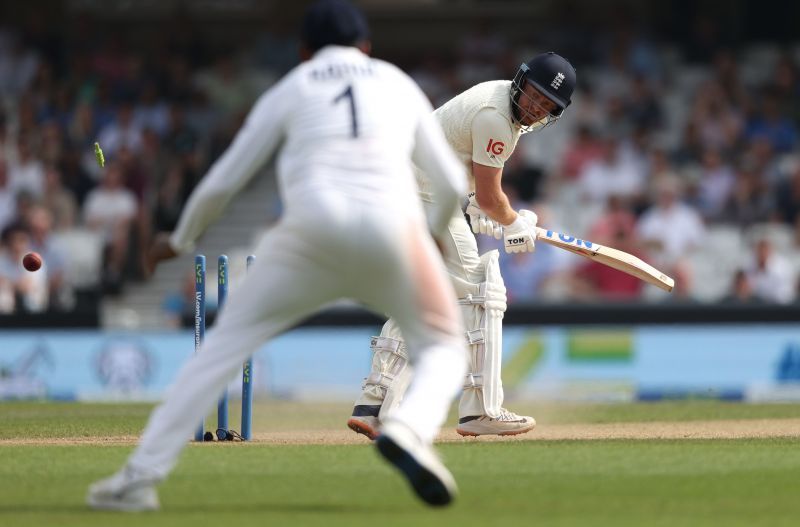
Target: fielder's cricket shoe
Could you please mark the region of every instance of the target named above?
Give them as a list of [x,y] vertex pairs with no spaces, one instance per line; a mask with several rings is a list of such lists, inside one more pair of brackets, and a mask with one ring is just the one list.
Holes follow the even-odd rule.
[[454,479],[446,467],[442,464],[432,446],[423,443],[413,431],[404,424],[396,421],[390,421],[383,424],[381,432],[376,441],[376,446],[383,457],[403,473],[418,496],[429,505],[436,506],[443,506],[449,504],[454,498],[457,493],[457,487]]
[[353,408],[353,413],[347,422],[347,426],[356,433],[363,434],[371,440],[375,440],[378,436],[378,431],[380,424],[378,418],[381,405],[358,405]]
[[87,505],[94,509],[130,512],[151,511],[158,510],[160,506],[155,486],[160,480],[152,475],[126,465],[123,469],[112,476],[94,483],[90,485],[86,499]]
[[505,409],[501,409],[501,414],[497,417],[493,418],[485,415],[481,416],[460,417],[457,432],[463,436],[498,435],[516,435],[525,433],[531,430],[536,426],[536,420],[532,417],[518,415]]

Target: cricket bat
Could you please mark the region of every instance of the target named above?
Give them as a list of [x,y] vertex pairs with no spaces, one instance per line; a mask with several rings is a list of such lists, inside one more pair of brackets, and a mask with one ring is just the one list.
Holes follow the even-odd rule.
[[537,240],[574,253],[636,277],[671,293],[674,287],[674,280],[660,271],[635,256],[623,251],[603,246],[599,244],[536,226]]

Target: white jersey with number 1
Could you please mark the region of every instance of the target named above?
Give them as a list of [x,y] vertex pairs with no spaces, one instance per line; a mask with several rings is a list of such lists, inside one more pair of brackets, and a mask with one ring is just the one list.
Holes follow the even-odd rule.
[[[290,218],[301,211],[314,211],[321,216],[330,215],[335,217],[353,201],[374,203],[385,202],[422,214],[409,160],[412,153],[415,164],[437,178],[428,182],[445,192],[465,186],[463,172],[432,116],[432,108],[418,86],[398,68],[386,62],[372,58],[351,47],[328,46],[315,54],[313,59],[298,66],[257,101],[230,148],[212,167],[190,200],[172,239],[174,248],[185,251],[222,209],[230,196],[244,185],[283,143],[277,162],[278,181],[284,208],[284,218]],[[429,224],[434,231],[441,231],[452,211],[427,209]]]

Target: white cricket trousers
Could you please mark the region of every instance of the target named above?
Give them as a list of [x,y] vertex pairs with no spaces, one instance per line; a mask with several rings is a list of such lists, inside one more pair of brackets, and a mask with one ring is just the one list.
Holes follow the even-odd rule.
[[459,312],[453,300],[454,292],[432,239],[426,232],[420,215],[399,208],[364,204],[354,200],[326,211],[288,214],[264,238],[255,251],[256,261],[240,284],[232,290],[214,328],[209,331],[201,348],[182,368],[163,401],[152,413],[139,445],[128,461],[132,465],[166,478],[200,420],[213,408],[221,392],[240,369],[242,363],[268,340],[306,318],[322,306],[340,298],[353,298],[378,313],[385,313],[396,319],[407,342],[416,373],[404,401],[391,417],[408,425],[425,442],[431,442],[444,422],[450,402],[461,387],[466,370],[467,358]]

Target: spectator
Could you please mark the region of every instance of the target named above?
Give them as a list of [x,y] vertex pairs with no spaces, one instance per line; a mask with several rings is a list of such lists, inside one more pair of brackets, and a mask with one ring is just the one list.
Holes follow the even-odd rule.
[[751,167],[744,165],[739,169],[732,192],[723,210],[721,218],[726,222],[732,223],[743,226],[765,221],[769,218],[774,209],[772,198],[765,183],[759,179],[758,175]]
[[478,83],[503,77],[503,72],[498,69],[498,57],[504,56],[508,48],[503,33],[493,30],[487,19],[482,18],[480,22],[474,26],[470,32],[463,37],[458,47],[459,59],[456,69],[459,82],[465,86],[472,86]]
[[25,218],[30,237],[30,242],[32,249],[40,254],[45,262],[47,291],[49,299],[48,303],[52,308],[63,309],[68,305],[71,292],[66,281],[66,256],[61,248],[53,242],[51,235],[53,224],[53,217],[49,210],[40,205],[34,205]]
[[56,121],[52,120],[41,125],[40,142],[38,153],[39,159],[45,164],[53,164],[58,162],[62,158],[64,147],[64,139],[62,129]]
[[665,178],[670,178],[675,177],[675,170],[666,150],[660,147],[649,148],[649,157],[647,161],[647,165],[648,179],[647,184],[648,188],[654,188],[655,184]]
[[706,150],[704,143],[700,135],[700,124],[690,119],[683,128],[681,140],[677,147],[671,152],[671,156],[675,163],[680,165],[697,164],[701,162],[703,152]]
[[599,139],[591,128],[586,125],[580,125],[577,130],[576,136],[572,139],[562,159],[560,171],[561,177],[568,181],[572,181],[576,180],[588,164],[600,160],[604,155],[606,146],[603,141]]
[[55,230],[65,230],[74,227],[76,223],[77,213],[78,208],[76,199],[72,192],[65,188],[62,182],[60,170],[56,167],[51,165],[45,169],[45,179],[44,192],[42,198],[42,203],[52,216]]
[[207,95],[213,107],[223,111],[227,115],[235,115],[246,111],[255,99],[256,95],[255,88],[242,71],[236,64],[232,53],[228,51],[219,54],[212,70],[199,73],[196,78],[196,86]]
[[738,269],[734,274],[731,287],[729,293],[722,299],[722,303],[737,303],[741,304],[750,303],[757,303],[760,301],[753,291],[753,286],[747,272],[743,269]]
[[135,155],[131,150],[123,146],[117,153],[116,163],[120,168],[122,172],[122,179],[126,188],[133,192],[140,205],[144,201],[145,196],[151,185],[150,178],[155,175],[146,173],[142,170],[139,160],[139,155]]
[[745,134],[748,139],[763,138],[767,139],[775,152],[782,153],[790,152],[797,142],[798,135],[796,126],[788,117],[781,113],[779,98],[773,89],[763,92],[761,103],[761,110],[748,122]]
[[17,35],[10,35],[10,45],[6,48],[0,48],[0,98],[5,97],[14,98],[18,97],[28,89],[33,81],[39,66],[39,58],[33,50],[26,48],[22,39]]
[[158,89],[156,83],[151,80],[145,84],[139,101],[134,110],[133,121],[138,128],[143,130],[148,129],[153,130],[159,137],[163,137],[167,134],[170,122],[169,107],[164,101],[159,98]]
[[742,163],[746,164],[753,171],[754,171],[759,182],[770,190],[784,179],[785,175],[781,172],[776,154],[772,143],[764,136],[754,138],[745,145],[745,149],[741,156]]
[[188,195],[188,188],[186,172],[182,163],[177,161],[171,165],[167,171],[163,182],[158,186],[154,214],[154,222],[156,231],[171,231],[175,228],[185,201]]
[[154,187],[157,187],[163,179],[171,158],[173,157],[173,152],[169,151],[161,146],[162,141],[155,132],[146,128],[143,132],[143,145],[142,150],[137,157],[138,164],[138,168],[145,177],[147,185],[144,194],[147,197]]
[[[58,167],[61,175],[61,179],[64,186],[75,198],[79,206],[83,204],[88,193],[95,185],[95,183],[90,175],[83,169],[81,152],[73,148],[66,151]],[[93,151],[91,156],[94,157]],[[96,160],[94,162],[96,167]]]
[[142,133],[141,129],[133,120],[133,108],[129,102],[125,102],[119,108],[117,112],[116,119],[102,129],[99,135],[99,141],[107,157],[111,160],[123,146],[135,153],[138,153],[142,145]]
[[640,166],[629,156],[622,156],[619,141],[610,137],[605,141],[602,158],[587,164],[580,174],[578,183],[585,198],[596,203],[604,203],[612,196],[617,196],[630,202],[638,200],[643,193],[645,178]]
[[0,232],[15,218],[16,210],[16,200],[15,193],[10,185],[8,174],[7,165],[3,158],[0,156]]
[[691,278],[686,260],[687,256],[702,243],[705,236],[705,230],[701,217],[697,212],[680,201],[681,191],[681,182],[676,178],[665,178],[656,186],[656,204],[646,211],[640,219],[637,228],[638,235],[648,249],[648,253],[653,255],[656,266],[663,266],[665,272],[675,278],[677,292],[685,294],[690,290]]
[[696,129],[700,143],[703,149],[716,149],[726,154],[733,152],[742,134],[743,128],[743,121],[740,110],[732,106],[722,87],[717,82],[708,82],[699,89],[693,104],[692,119],[693,124]]
[[749,106],[749,98],[746,90],[742,82],[737,59],[731,49],[725,48],[718,51],[713,58],[713,70],[715,83],[722,91],[726,99],[732,106],[743,110]]
[[793,302],[795,294],[795,277],[790,265],[783,257],[775,252],[772,243],[765,238],[758,241],[756,245],[753,260],[747,270],[747,276],[753,287],[753,292],[759,299],[769,302],[784,304]]
[[698,191],[697,202],[699,210],[704,217],[709,220],[718,219],[730,197],[735,181],[735,176],[730,166],[725,163],[720,152],[714,149],[707,149],[703,154]]
[[199,137],[195,130],[188,125],[186,118],[186,110],[184,106],[176,104],[170,108],[170,116],[169,131],[166,138],[166,144],[175,154],[184,155],[194,152],[198,145]]
[[46,311],[48,304],[47,275],[46,265],[36,272],[28,272],[23,268],[21,263],[24,255],[32,250],[29,233],[22,223],[12,223],[3,230],[0,239],[0,310],[7,313],[16,312],[23,312],[36,313]]
[[92,106],[88,103],[84,101],[79,103],[73,112],[67,128],[67,133],[68,139],[73,147],[83,150],[88,149],[94,141],[97,135],[97,124]]
[[789,54],[783,54],[780,58],[775,68],[772,78],[771,88],[773,92],[777,97],[781,115],[785,116],[792,120],[796,123],[800,123],[800,76],[798,73],[798,67]]
[[90,192],[84,206],[84,220],[88,228],[102,234],[105,247],[105,272],[104,281],[110,292],[119,292],[122,284],[123,274],[127,260],[132,227],[139,211],[135,195],[124,186],[122,170],[118,163],[107,164],[104,178],[100,186]]
[[42,162],[33,156],[31,145],[29,139],[25,137],[20,137],[17,142],[17,153],[16,158],[10,165],[9,175],[10,185],[14,192],[18,194],[23,191],[27,192],[38,198],[42,196],[44,189],[44,168]]
[[780,185],[777,190],[777,201],[775,215],[775,219],[791,225],[800,224],[800,192],[800,161],[792,164],[787,180]]
[[640,75],[638,75],[633,78],[631,85],[631,95],[626,105],[626,111],[634,126],[654,130],[660,128],[663,122],[662,111],[657,97],[647,79]]
[[12,141],[10,137],[9,137],[7,120],[5,115],[0,109],[0,160],[6,162],[13,157]]
[[22,221],[22,219],[26,218],[31,209],[37,204],[37,198],[27,191],[21,191],[16,195],[15,206],[16,214],[14,220],[16,222]]

